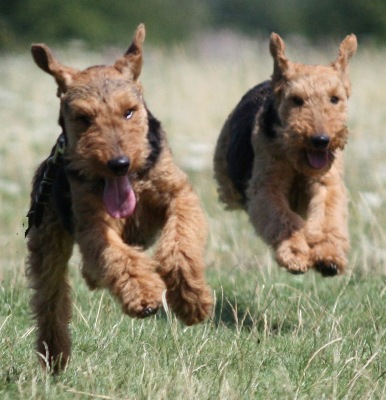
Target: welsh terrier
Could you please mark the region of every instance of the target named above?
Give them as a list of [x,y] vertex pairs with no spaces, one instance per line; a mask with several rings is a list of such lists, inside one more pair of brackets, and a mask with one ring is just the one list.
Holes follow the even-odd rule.
[[[71,343],[68,326],[71,316],[70,287],[68,281],[68,264],[74,244],[78,244],[82,258],[82,274],[90,289],[108,288],[120,302],[124,312],[133,317],[143,318],[154,314],[162,304],[162,295],[165,288],[167,304],[185,324],[190,325],[203,321],[210,315],[213,303],[211,292],[205,281],[203,257],[207,234],[206,219],[186,175],[174,164],[165,134],[143,100],[143,89],[139,80],[142,64],[142,46],[145,36],[145,27],[141,24],[137,29],[132,43],[124,55],[111,66],[94,66],[81,71],[61,64],[45,44],[32,45],[32,55],[37,65],[56,79],[60,101],[59,123],[63,131],[50,156],[39,167],[34,177],[29,216],[27,275],[34,290],[31,303],[38,330],[37,351],[51,372],[57,373],[67,365],[71,349]],[[152,257],[143,251],[157,241]]]
[[347,121],[347,104],[351,89],[348,73],[348,61],[356,53],[357,43],[355,35],[348,35],[340,45],[338,58],[328,66],[296,63],[286,58],[284,41],[274,32],[270,39],[270,51],[274,61],[272,79],[256,86],[247,92],[229,116],[222,129],[216,147],[214,159],[215,177],[219,186],[218,191],[220,200],[226,203],[228,209],[245,209],[258,235],[273,248],[278,264],[293,273],[303,273],[313,267],[324,276],[332,276],[343,272],[347,264],[347,255],[349,248],[347,198],[343,177],[343,152],[348,136]]

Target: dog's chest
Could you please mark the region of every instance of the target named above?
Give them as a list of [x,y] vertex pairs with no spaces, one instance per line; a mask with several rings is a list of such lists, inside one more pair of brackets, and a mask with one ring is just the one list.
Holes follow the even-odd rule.
[[307,183],[307,179],[304,177],[299,175],[294,177],[293,181],[288,194],[290,207],[292,211],[293,211],[300,215],[304,218],[306,218],[309,204],[310,200],[310,196]]
[[163,209],[158,207],[153,207],[148,204],[144,204],[143,202],[139,202],[134,213],[126,222],[123,234],[123,238],[126,243],[132,245],[137,245],[146,248],[150,247],[157,240],[162,229],[165,223],[165,213]]

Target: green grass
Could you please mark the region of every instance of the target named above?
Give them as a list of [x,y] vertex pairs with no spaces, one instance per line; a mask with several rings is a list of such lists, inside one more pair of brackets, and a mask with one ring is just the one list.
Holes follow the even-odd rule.
[[379,398],[385,395],[385,344],[384,282],[375,278],[365,280],[352,274],[333,280],[325,280],[310,274],[306,277],[292,277],[277,271],[268,276],[264,271],[241,267],[222,271],[210,270],[208,274],[216,294],[216,306],[213,318],[210,322],[191,328],[185,328],[170,315],[163,313],[150,320],[135,321],[121,315],[120,309],[106,292],[89,293],[79,279],[74,276],[73,359],[67,371],[57,379],[47,378],[38,367],[32,350],[34,334],[27,311],[28,294],[20,278],[9,279],[13,286],[5,292],[0,305],[8,317],[2,321],[0,393],[3,398],[43,398],[47,395],[53,398],[71,398],[73,394],[119,398],[189,398],[193,399],[220,398],[234,399],[243,398],[333,398]]
[[[216,305],[211,321],[188,329],[166,311],[146,320],[133,320],[123,315],[109,293],[88,291],[78,272],[79,258],[76,254],[71,261],[71,280],[73,288],[73,358],[66,372],[54,379],[40,370],[34,350],[34,327],[28,304],[30,293],[24,275],[25,245],[24,241],[25,215],[28,207],[29,185],[33,170],[50,149],[60,131],[56,124],[58,104],[52,79],[34,66],[29,55],[1,55],[0,84],[0,117],[2,121],[2,134],[0,140],[0,223],[0,398],[7,399],[252,399],[386,399],[386,311],[385,236],[386,214],[384,210],[386,173],[384,128],[386,121],[385,100],[386,82],[381,80],[386,59],[386,50],[362,49],[352,62],[353,97],[350,101],[350,123],[352,134],[346,154],[346,180],[350,195],[350,230],[352,245],[349,271],[342,277],[324,279],[312,272],[302,276],[289,275],[275,264],[268,249],[255,235],[245,214],[225,212],[217,200],[211,169],[211,159],[217,135],[229,111],[248,88],[271,75],[271,62],[266,44],[234,40],[225,46],[214,45],[209,39],[195,48],[167,50],[146,48],[143,80],[147,102],[166,130],[177,162],[189,175],[200,196],[210,224],[210,234],[206,253],[207,275],[216,297]],[[76,49],[59,51],[62,60],[79,67],[111,60],[111,51],[98,55]],[[310,62],[326,62],[335,57],[335,48],[312,50],[288,45],[290,57]]]

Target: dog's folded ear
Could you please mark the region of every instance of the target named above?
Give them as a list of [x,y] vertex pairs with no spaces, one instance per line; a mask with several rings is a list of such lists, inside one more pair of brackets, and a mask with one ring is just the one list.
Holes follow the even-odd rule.
[[76,69],[69,67],[63,65],[57,61],[49,47],[44,44],[33,44],[31,47],[31,52],[35,62],[42,70],[48,73],[54,77],[58,85],[58,96],[66,92],[68,87],[71,83],[74,75],[78,72]]
[[141,72],[143,62],[142,55],[142,45],[145,39],[145,28],[144,24],[140,24],[137,28],[132,42],[123,57],[117,60],[114,66],[118,70],[123,73],[129,73],[134,81],[137,80]]

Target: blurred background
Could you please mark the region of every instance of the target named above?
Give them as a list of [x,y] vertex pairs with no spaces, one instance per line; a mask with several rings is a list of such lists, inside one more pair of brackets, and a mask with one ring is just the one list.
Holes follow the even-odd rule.
[[214,0],[164,0],[160,1],[148,0],[112,0],[1,0],[0,5],[0,49],[13,49],[36,42],[64,43],[75,40],[80,40],[91,46],[96,46],[126,43],[128,37],[139,22],[144,22],[147,26],[149,42],[166,44],[182,42],[205,32],[228,30],[254,36],[260,33],[266,35],[272,31],[285,35],[300,35],[312,41],[319,41],[327,37],[340,37],[354,31],[361,40],[370,40],[378,42],[386,42],[386,4],[384,0]]

